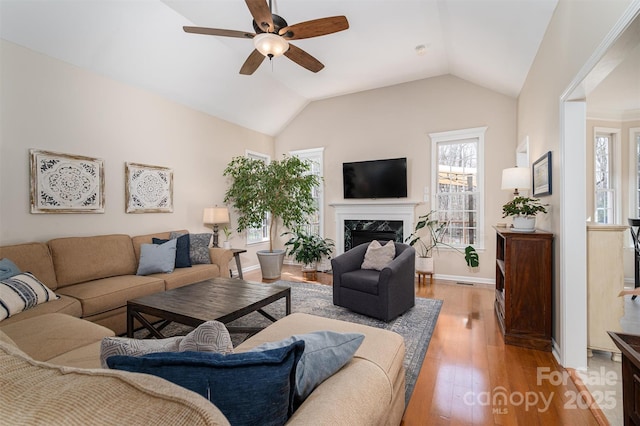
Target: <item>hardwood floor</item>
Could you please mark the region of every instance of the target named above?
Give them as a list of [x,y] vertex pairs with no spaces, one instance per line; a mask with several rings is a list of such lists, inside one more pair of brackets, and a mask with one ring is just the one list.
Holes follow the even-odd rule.
[[[445,300],[412,396],[403,418],[403,426],[426,425],[590,425],[607,424],[605,420],[598,420],[580,396],[584,389],[578,390],[566,371],[557,365],[551,353],[525,349],[504,344],[493,309],[494,291],[487,286],[477,285],[471,286],[436,280],[431,284],[416,286],[416,296]],[[299,266],[285,265],[281,279],[292,281],[304,281]],[[315,282],[328,285],[333,282],[330,274],[318,273]],[[261,281],[260,270],[244,273],[245,280]]]

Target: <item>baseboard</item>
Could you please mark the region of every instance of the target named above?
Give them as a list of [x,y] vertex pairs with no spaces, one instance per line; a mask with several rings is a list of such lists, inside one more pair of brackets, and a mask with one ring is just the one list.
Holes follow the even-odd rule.
[[495,279],[490,278],[486,278],[465,276],[449,275],[441,274],[434,274],[434,278],[440,280],[454,281],[458,283],[466,284],[481,285],[496,289],[495,288]]

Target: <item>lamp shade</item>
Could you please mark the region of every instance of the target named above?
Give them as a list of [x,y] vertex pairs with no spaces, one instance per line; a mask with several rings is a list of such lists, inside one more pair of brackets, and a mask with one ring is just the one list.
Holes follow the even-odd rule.
[[208,207],[204,209],[203,216],[203,223],[206,225],[210,225],[221,224],[230,222],[229,212],[227,207]]
[[284,54],[289,48],[289,43],[281,36],[271,33],[259,33],[253,39],[255,48],[262,54],[269,57],[278,57]]
[[520,189],[530,189],[530,169],[526,167],[515,167],[513,168],[508,168],[503,170],[502,175],[502,184],[501,189],[505,190]]

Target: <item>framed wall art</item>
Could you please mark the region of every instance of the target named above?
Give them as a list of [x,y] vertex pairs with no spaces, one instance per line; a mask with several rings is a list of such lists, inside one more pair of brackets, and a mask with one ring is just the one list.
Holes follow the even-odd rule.
[[549,151],[533,163],[532,171],[533,177],[533,196],[538,197],[552,194],[552,158],[551,151]]
[[169,213],[173,212],[173,171],[169,168],[127,162],[125,165],[125,179],[126,213]]
[[30,195],[31,213],[104,213],[104,161],[100,159],[82,156],[30,149]]

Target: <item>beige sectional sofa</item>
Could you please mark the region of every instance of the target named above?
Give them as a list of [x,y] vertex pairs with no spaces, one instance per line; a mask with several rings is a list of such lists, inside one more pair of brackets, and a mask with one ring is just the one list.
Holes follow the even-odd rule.
[[[99,343],[102,338],[114,334],[111,330],[93,323],[63,314],[48,314],[16,322],[0,328],[0,400],[1,424],[56,424],[181,425],[228,425],[223,414],[212,404],[200,395],[156,377],[143,374],[100,369]],[[245,351],[265,342],[281,340],[292,335],[321,330],[364,333],[364,341],[349,363],[318,386],[294,413],[287,425],[399,425],[404,411],[405,393],[404,342],[401,336],[387,330],[299,313],[294,313],[278,321],[239,345],[235,351]]]
[[[217,276],[227,276],[231,252],[221,249],[210,249],[212,264],[176,269],[172,274],[135,275],[140,245],[155,238],[168,239],[169,232],[133,237],[114,235],[55,239],[46,243],[31,243],[0,247],[0,258],[10,258],[21,270],[31,272],[59,295],[60,299],[42,304],[0,322],[0,425],[42,424],[195,425],[225,425],[229,422],[215,406],[198,394],[154,376],[100,368],[100,342],[104,337],[125,333],[125,300]],[[400,335],[381,329],[299,313],[295,313],[281,319],[239,345],[234,351],[245,351],[263,343],[320,330],[364,333],[365,339],[350,362],[316,388],[286,423],[293,425],[399,425],[404,411],[405,397],[404,341]]]
[[[46,243],[34,242],[0,247],[0,258],[7,258],[14,262],[21,270],[30,272],[58,295],[60,299],[42,304],[0,322],[0,327],[27,318],[55,312],[64,313],[91,321],[111,329],[117,334],[126,333],[126,302],[131,299],[217,277],[229,277],[228,263],[234,257],[231,251],[219,248],[209,248],[211,264],[198,264],[188,268],[177,268],[171,273],[163,273],[140,276],[136,275],[140,254],[140,244],[151,243],[153,238],[169,239],[170,232],[131,236],[120,234],[52,239]],[[188,233],[183,230],[177,233]]]

